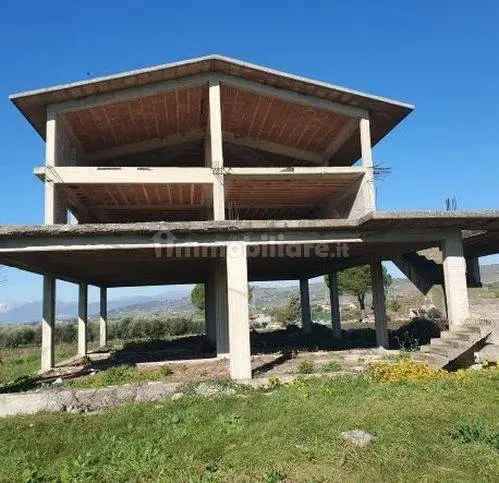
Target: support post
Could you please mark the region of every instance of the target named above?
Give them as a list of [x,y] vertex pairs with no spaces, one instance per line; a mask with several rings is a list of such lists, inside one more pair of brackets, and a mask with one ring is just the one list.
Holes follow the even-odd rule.
[[303,332],[307,334],[311,332],[312,326],[312,322],[310,305],[309,288],[309,280],[303,277],[300,281],[300,294],[301,304],[302,326]]
[[83,357],[87,355],[87,318],[88,296],[88,285],[85,283],[80,283],[79,286],[78,313],[78,356]]
[[206,161],[207,165],[213,169],[215,174],[215,181],[213,184],[213,214],[214,220],[225,220],[225,202],[224,181],[223,168],[224,164],[223,155],[223,145],[222,122],[221,105],[220,82],[209,82],[209,108],[208,129],[205,150]]
[[386,323],[386,306],[384,285],[383,270],[381,259],[378,257],[374,257],[371,262],[372,295],[373,299],[373,304],[375,319],[375,326],[377,346],[387,348],[389,343],[388,334]]
[[331,319],[333,334],[337,338],[341,337],[341,319],[339,299],[338,280],[338,273],[336,271],[329,273],[329,291],[330,299]]
[[227,301],[229,332],[230,362],[230,374],[232,379],[239,380],[244,380],[251,379],[251,363],[249,321],[248,294],[247,257],[247,249],[244,243],[236,242],[232,242],[227,245],[226,258],[227,272]]
[[101,348],[106,346],[108,337],[107,334],[107,287],[100,287],[100,315],[99,336],[100,334],[99,340],[99,344]]
[[366,170],[360,185],[352,207],[350,217],[359,217],[376,210],[375,182],[370,129],[370,120],[367,118],[360,118],[359,123],[362,165]]
[[43,278],[43,296],[42,335],[41,362],[41,373],[51,370],[54,366],[54,338],[55,316],[56,281],[54,277],[46,275]]
[[230,353],[229,342],[229,332],[227,290],[227,269],[226,260],[217,260],[214,273],[214,309],[216,324],[216,347],[218,356],[228,355]]
[[466,275],[466,264],[463,252],[463,245],[461,232],[457,231],[448,234],[442,241],[443,263],[444,279],[448,318],[449,330],[454,330],[464,323],[469,316],[469,305]]
[[216,298],[214,282],[215,284],[215,278],[213,273],[211,273],[209,278],[205,285],[205,326],[206,336],[209,342],[214,346],[216,346],[217,340],[217,331],[216,308]]

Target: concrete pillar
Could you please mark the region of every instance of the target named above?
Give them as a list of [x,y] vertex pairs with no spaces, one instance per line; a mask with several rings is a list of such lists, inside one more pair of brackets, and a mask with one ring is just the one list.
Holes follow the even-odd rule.
[[359,124],[361,151],[362,165],[366,170],[353,203],[350,213],[350,217],[359,217],[376,210],[375,182],[374,177],[374,169],[371,142],[370,123],[370,119],[360,119]]
[[449,233],[442,242],[443,262],[443,266],[449,328],[451,330],[455,329],[464,323],[469,316],[469,306],[466,276],[466,263],[463,254],[462,232],[458,231],[453,233]]
[[300,293],[301,305],[302,325],[302,329],[304,333],[310,333],[312,328],[312,323],[310,303],[309,290],[309,283],[308,279],[304,278],[300,280]]
[[107,287],[100,287],[100,310],[99,333],[99,347],[106,347],[108,339],[107,330]]
[[88,296],[88,285],[85,283],[80,283],[79,286],[78,313],[78,356],[82,357],[87,355],[87,318]]
[[329,293],[330,297],[331,319],[333,334],[336,337],[341,337],[341,319],[339,299],[338,282],[338,275],[336,271],[329,273]]
[[375,320],[375,325],[377,346],[380,347],[388,348],[388,333],[386,325],[386,306],[382,263],[380,257],[374,257],[371,262],[371,269],[372,291]]
[[209,342],[214,346],[216,346],[217,340],[217,330],[216,307],[215,280],[214,273],[211,273],[209,279],[205,284],[205,318],[206,336]]
[[41,325],[42,333],[41,364],[41,372],[45,372],[48,371],[54,367],[54,337],[55,315],[56,281],[54,277],[46,275],[43,278],[43,298],[42,321]]
[[226,260],[225,259],[217,261],[214,272],[214,309],[216,324],[216,347],[218,356],[229,354],[229,331],[227,299],[227,269]]
[[47,112],[46,133],[45,158],[45,163],[48,169],[45,177],[44,190],[44,220],[45,224],[67,224],[67,212],[64,198],[62,192],[62,188],[53,183],[53,173],[49,170],[59,165],[60,161],[59,157],[59,152],[57,148],[57,141],[60,136],[60,128],[57,116],[50,108]]
[[213,185],[213,214],[214,220],[225,220],[225,202],[224,183],[223,168],[224,164],[223,153],[223,142],[221,105],[220,82],[209,83],[209,105],[208,128],[205,150],[206,164],[214,170],[215,174],[215,181]]
[[232,379],[239,380],[251,379],[251,363],[250,342],[249,323],[248,290],[247,261],[246,244],[238,242],[232,242],[227,245],[226,259],[227,273],[227,307],[229,330],[230,364],[230,374]]

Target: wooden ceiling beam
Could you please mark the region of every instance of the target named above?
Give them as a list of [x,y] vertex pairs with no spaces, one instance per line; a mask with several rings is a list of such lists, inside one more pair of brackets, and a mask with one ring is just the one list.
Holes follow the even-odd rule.
[[331,160],[334,156],[341,148],[352,136],[359,128],[359,121],[356,119],[351,119],[346,123],[344,124],[336,136],[332,140],[328,146],[325,150],[323,154],[322,160],[323,164],[328,165],[330,164]]

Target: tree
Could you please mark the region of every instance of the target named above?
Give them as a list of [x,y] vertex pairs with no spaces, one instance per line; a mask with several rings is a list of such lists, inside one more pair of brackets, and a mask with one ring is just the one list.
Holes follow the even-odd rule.
[[[205,284],[196,284],[191,292],[191,301],[194,306],[200,311],[204,311],[205,307]],[[248,285],[248,303],[253,299],[253,287]]]
[[[365,265],[343,270],[338,273],[338,287],[339,293],[347,293],[356,297],[359,304],[359,307],[362,312],[365,310],[365,297],[367,293],[372,290],[372,285],[370,269],[370,265]],[[392,278],[384,266],[382,267],[383,273],[384,288],[388,288],[392,282]],[[326,283],[329,287],[329,276],[325,276]]]
[[300,317],[301,311],[301,305],[299,297],[295,295],[290,295],[285,306],[273,309],[271,314],[275,321],[281,325],[281,326],[286,327],[291,323],[295,322]]
[[205,307],[205,288],[204,284],[196,284],[192,290],[191,293],[191,301],[192,303],[198,310],[203,311]]

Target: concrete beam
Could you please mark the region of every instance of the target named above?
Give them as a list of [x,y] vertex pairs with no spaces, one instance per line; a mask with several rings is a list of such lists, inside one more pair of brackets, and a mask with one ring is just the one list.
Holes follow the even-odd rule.
[[466,264],[463,252],[463,242],[460,230],[447,235],[442,241],[443,266],[445,290],[447,306],[449,329],[454,330],[464,324],[469,315],[469,305],[466,275]]
[[80,283],[79,286],[78,311],[78,356],[83,357],[87,355],[87,324],[88,320],[87,316],[88,304],[88,285],[84,283]]
[[339,297],[338,278],[338,274],[335,270],[329,274],[329,294],[330,298],[331,320],[332,328],[334,336],[338,338],[341,337],[341,321],[340,306]]
[[249,324],[248,291],[247,263],[246,248],[245,243],[230,243],[227,247],[226,257],[227,271],[227,299],[229,331],[230,363],[230,374],[232,379],[239,380],[244,380],[251,379],[251,362],[250,343]]
[[310,333],[312,328],[312,321],[310,304],[309,285],[309,280],[303,277],[300,281],[300,292],[301,308],[302,324],[302,328],[304,333]]
[[107,324],[108,326],[107,303],[107,287],[100,287],[100,308],[99,331],[99,343],[100,347],[104,347],[107,345],[108,337],[108,329]]
[[43,167],[35,168],[34,173],[50,185],[65,184],[177,184],[211,184],[215,183],[216,179],[212,169],[200,167],[181,168],[161,167],[150,167],[146,168],[136,167],[60,167],[48,169]]
[[344,116],[359,118],[369,118],[369,113],[364,109],[324,99],[283,89],[276,88],[271,86],[233,76],[218,73],[217,78],[221,83],[254,93],[262,96],[279,98],[283,101],[323,110],[331,111]]
[[81,110],[134,100],[134,99],[156,95],[159,93],[191,88],[198,87],[206,84],[213,78],[213,74],[197,74],[199,75],[187,76],[180,79],[163,81],[136,87],[131,87],[111,92],[92,95],[80,99],[51,104],[49,107],[53,112],[62,113]]
[[375,319],[376,340],[378,347],[388,348],[389,342],[388,333],[386,323],[386,310],[385,291],[382,265],[380,257],[374,257],[371,262],[371,270],[372,288],[373,304]]
[[304,167],[282,168],[224,168],[224,175],[227,177],[236,177],[252,179],[272,178],[277,180],[286,179],[308,178],[312,179],[316,177],[319,178],[334,178],[343,177],[352,178],[352,180],[360,179],[366,172],[365,168],[356,166],[352,167]]
[[172,135],[165,138],[157,138],[111,147],[113,148],[104,149],[83,154],[81,157],[82,162],[93,162],[111,159],[128,155],[151,151],[160,149],[185,143],[198,141],[204,139],[206,134],[202,131],[198,130],[193,130],[192,132]]
[[41,362],[41,372],[45,372],[51,370],[54,366],[54,339],[55,317],[56,280],[53,276],[43,276],[43,298],[42,319],[41,323],[42,335]]
[[335,155],[341,148],[353,135],[359,127],[359,121],[356,119],[351,119],[344,124],[336,136],[332,140],[324,152],[322,156],[322,163],[326,165],[330,165],[332,160]]
[[229,132],[223,131],[223,137],[224,141],[237,145],[251,148],[292,158],[306,161],[317,164],[321,164],[322,158],[320,154],[310,151],[302,150],[285,145],[271,142],[266,140],[248,137],[239,137]]

